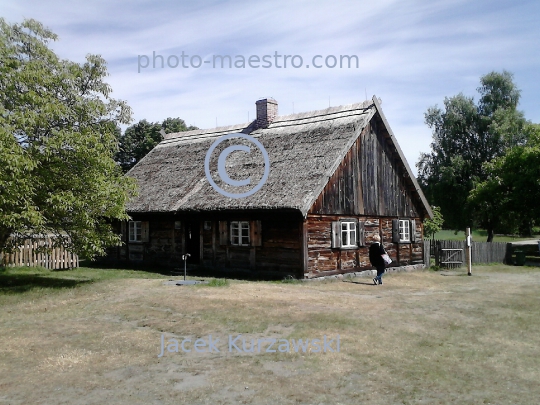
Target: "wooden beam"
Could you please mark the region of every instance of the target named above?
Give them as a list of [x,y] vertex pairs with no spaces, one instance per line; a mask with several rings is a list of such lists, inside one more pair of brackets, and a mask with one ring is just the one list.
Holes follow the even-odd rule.
[[303,278],[308,272],[308,233],[307,218],[302,218],[301,223],[300,221],[300,226],[302,245],[300,250],[301,254],[301,263],[302,273],[301,277]]

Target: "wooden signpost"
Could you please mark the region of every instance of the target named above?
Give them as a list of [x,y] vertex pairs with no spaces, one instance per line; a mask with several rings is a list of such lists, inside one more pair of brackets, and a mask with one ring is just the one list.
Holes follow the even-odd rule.
[[467,261],[468,275],[471,276],[472,274],[472,240],[470,228],[466,228],[466,249],[467,255],[466,253]]

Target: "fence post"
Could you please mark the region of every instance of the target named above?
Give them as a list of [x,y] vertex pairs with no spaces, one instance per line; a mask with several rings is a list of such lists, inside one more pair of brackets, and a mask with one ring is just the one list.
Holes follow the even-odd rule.
[[471,233],[470,228],[466,228],[466,237],[467,235],[466,241],[467,261],[468,275],[471,276],[472,274],[472,256],[471,247],[472,249]]

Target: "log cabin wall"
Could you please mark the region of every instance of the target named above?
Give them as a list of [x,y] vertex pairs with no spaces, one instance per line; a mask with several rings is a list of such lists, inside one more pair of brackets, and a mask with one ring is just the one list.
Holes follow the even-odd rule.
[[[392,221],[396,218],[390,217],[354,216],[326,215],[320,215],[310,214],[307,218],[307,244],[308,258],[307,271],[303,276],[309,278],[327,275],[338,274],[362,270],[373,269],[369,260],[369,247],[373,241],[373,236],[377,234],[381,235],[383,246],[393,261],[388,267],[395,267],[423,263],[423,248],[422,239],[423,229],[422,222],[417,218],[415,222],[415,242],[403,243],[392,243]],[[364,244],[352,249],[332,248],[332,222],[346,218],[356,219],[363,224]]]
[[[209,269],[229,271],[246,270],[253,273],[267,274],[282,277],[289,275],[303,278],[302,231],[302,218],[299,213],[283,212],[243,213],[194,213],[190,215],[174,214],[133,214],[133,220],[147,223],[149,236],[147,241],[129,242],[126,234],[122,235],[125,245],[116,249],[116,253],[107,255],[108,260],[117,256],[118,260],[144,264],[162,265],[170,267],[181,267],[183,263],[181,258],[184,253],[191,253],[188,264],[197,264]],[[251,246],[233,246],[230,240],[230,221],[249,221],[251,232],[257,221],[261,235],[250,234]],[[220,236],[220,224],[226,224],[225,241]],[[253,240],[259,237],[260,241],[254,245]]]
[[[250,272],[298,276],[301,272],[301,220],[299,215],[280,215],[276,214],[264,215],[251,215],[247,216],[244,214],[240,216],[236,215],[222,216],[218,219],[205,220],[210,229],[203,232],[203,253],[201,264],[206,267],[224,270],[249,270]],[[249,221],[251,228],[256,221],[260,221],[261,239],[257,246],[233,246],[229,238],[230,221]],[[227,223],[227,241],[220,240],[220,223]]]

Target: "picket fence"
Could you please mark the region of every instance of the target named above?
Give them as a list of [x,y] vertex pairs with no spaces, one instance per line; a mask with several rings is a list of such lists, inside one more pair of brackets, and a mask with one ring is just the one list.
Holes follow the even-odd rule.
[[31,267],[40,266],[50,269],[62,269],[75,268],[79,267],[79,260],[78,256],[62,247],[53,247],[54,238],[50,236],[46,236],[33,239],[26,239],[23,244],[10,253],[6,253],[0,252],[0,263],[6,267],[25,266]]

